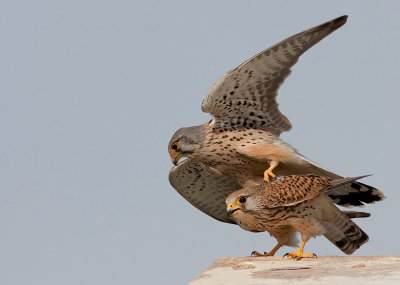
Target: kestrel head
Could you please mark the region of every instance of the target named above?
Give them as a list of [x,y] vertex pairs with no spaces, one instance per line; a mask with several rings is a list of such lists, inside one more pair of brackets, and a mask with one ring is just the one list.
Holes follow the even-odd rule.
[[259,211],[264,208],[265,208],[262,202],[262,196],[260,192],[261,188],[256,186],[249,188],[245,188],[234,192],[229,195],[226,200],[228,218],[229,217],[234,221],[246,219],[246,217],[250,217],[254,213]]
[[200,149],[204,141],[205,135],[205,128],[203,124],[199,126],[189,127],[182,128],[176,131],[172,137],[169,143],[168,149],[172,163],[176,165],[181,157],[188,157],[192,158],[196,156],[196,152]]

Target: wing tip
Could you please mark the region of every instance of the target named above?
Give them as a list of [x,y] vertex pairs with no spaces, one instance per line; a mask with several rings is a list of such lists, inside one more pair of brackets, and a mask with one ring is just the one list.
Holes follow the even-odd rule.
[[[326,32],[323,37],[320,38],[320,40],[330,34],[344,25],[347,21],[348,17],[347,15],[342,15],[344,16],[341,16],[314,27],[309,29],[309,32],[312,32],[316,30],[325,30]],[[317,43],[319,41],[318,39]]]
[[348,15],[345,15],[341,16],[337,18],[336,18],[331,21],[332,29],[335,30],[339,28],[344,25],[347,21],[348,19]]
[[347,21],[348,17],[348,15],[343,15],[341,16],[336,18],[331,21],[338,22],[342,22],[343,24]]

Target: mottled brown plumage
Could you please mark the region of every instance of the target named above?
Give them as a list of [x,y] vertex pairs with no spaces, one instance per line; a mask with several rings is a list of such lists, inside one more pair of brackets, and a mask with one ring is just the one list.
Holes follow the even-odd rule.
[[[298,251],[289,254],[289,256],[299,259],[305,257],[312,257],[314,254],[303,254],[303,248],[309,238],[322,234],[346,254],[351,254],[369,239],[367,234],[358,227],[350,218],[361,217],[368,217],[369,213],[359,212],[343,212],[338,209],[328,195],[335,188],[350,183],[363,177],[334,179],[313,175],[292,175],[284,177],[273,182],[241,189],[230,194],[226,200],[227,210],[229,217],[242,228],[249,231],[258,232],[267,231],[278,240],[278,245],[271,251],[264,255],[273,255],[283,245],[292,246],[296,245],[295,233],[300,232],[302,239],[302,243]],[[260,255],[256,251],[254,255]]]

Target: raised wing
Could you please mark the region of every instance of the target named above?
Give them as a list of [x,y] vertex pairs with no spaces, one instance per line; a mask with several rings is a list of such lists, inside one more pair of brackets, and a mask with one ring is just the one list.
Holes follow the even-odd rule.
[[216,175],[207,173],[197,162],[191,159],[186,159],[170,170],[169,177],[170,184],[176,189],[176,191],[190,203],[198,209],[208,215],[220,221],[228,223],[235,223],[227,218],[225,200],[229,194],[241,188],[241,186],[237,183],[231,177],[223,175]]
[[260,128],[260,127],[272,130],[278,134],[291,129],[291,125],[288,119],[284,115],[280,113],[276,100],[277,92],[279,87],[290,73],[290,68],[297,62],[299,57],[307,50],[331,33],[343,25],[347,21],[347,16],[343,16],[292,36],[273,46],[259,53],[226,74],[215,83],[206,95],[202,103],[202,109],[204,112],[211,113],[214,117],[212,124],[223,127],[237,127],[239,126]]

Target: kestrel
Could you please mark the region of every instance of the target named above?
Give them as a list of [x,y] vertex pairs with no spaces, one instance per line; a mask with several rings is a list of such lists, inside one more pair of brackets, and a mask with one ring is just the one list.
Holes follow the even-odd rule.
[[296,246],[296,232],[300,232],[302,241],[299,249],[286,255],[298,259],[312,257],[316,254],[304,254],[303,249],[309,238],[320,235],[324,236],[346,254],[351,254],[363,244],[368,241],[368,235],[349,218],[370,217],[370,213],[340,211],[329,197],[330,192],[339,187],[351,183],[363,177],[334,179],[313,175],[293,175],[284,177],[273,182],[241,189],[230,194],[226,200],[228,216],[243,229],[254,232],[268,232],[277,239],[278,243],[270,252],[262,254],[255,251],[251,255],[260,256],[273,256],[279,248],[285,245],[290,246]]
[[[304,52],[328,35],[346,23],[347,16],[343,16],[292,36],[254,56],[226,74],[215,83],[205,97],[202,104],[202,111],[210,113],[213,117],[211,121],[203,125],[183,128],[179,129],[172,137],[168,146],[171,159],[176,166],[171,169],[169,176],[170,183],[183,197],[203,212],[221,221],[232,222],[226,217],[224,201],[228,194],[243,187],[256,185],[275,177],[296,174],[313,174],[335,178],[341,178],[341,176],[319,166],[299,153],[290,145],[279,138],[280,133],[291,129],[290,121],[279,111],[275,98],[279,87],[290,73],[290,69]],[[336,187],[329,195],[338,204],[344,206],[358,206],[380,200],[379,194],[373,187],[356,182]],[[181,157],[188,157],[185,161],[177,164]]]

